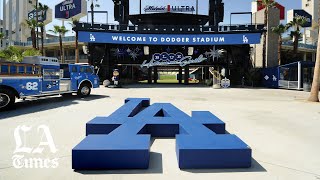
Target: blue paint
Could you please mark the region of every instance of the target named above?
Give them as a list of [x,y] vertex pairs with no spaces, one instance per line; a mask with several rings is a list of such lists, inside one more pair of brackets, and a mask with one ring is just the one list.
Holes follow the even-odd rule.
[[273,67],[271,68],[266,68],[262,70],[262,80],[264,87],[273,88],[279,88],[279,80],[280,76],[279,71],[279,67]]
[[184,34],[138,34],[120,33],[98,32],[91,32],[79,31],[79,42],[96,43],[123,44],[133,44],[156,45],[220,45],[243,44],[260,44],[261,33],[252,33],[230,34],[194,34],[190,35]]
[[108,117],[97,117],[86,124],[86,133],[87,137],[72,149],[72,168],[78,170],[113,169],[146,169],[149,167],[150,149],[150,143],[151,137],[169,137],[176,138],[176,151],[178,164],[181,169],[236,168],[247,168],[251,166],[251,148],[235,135],[225,134],[225,123],[211,113],[206,111],[198,111],[192,112],[192,118],[171,104],[167,103],[157,103],[150,106],[150,99],[145,98],[143,99],[127,99],[124,105]]

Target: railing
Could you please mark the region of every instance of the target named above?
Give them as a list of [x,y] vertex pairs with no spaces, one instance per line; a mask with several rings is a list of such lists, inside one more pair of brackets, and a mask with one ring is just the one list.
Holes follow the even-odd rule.
[[283,80],[279,80],[279,87],[282,88],[291,89],[295,89],[299,90],[298,87],[299,82],[297,81],[291,81]]
[[215,68],[211,67],[210,66],[209,71],[213,76],[213,84],[215,85],[216,84],[220,86],[221,86],[221,78],[222,80],[220,72],[213,69]]
[[[57,43],[61,42],[59,40],[59,38],[53,38],[51,39],[46,39],[44,40],[44,44]],[[25,42],[14,42],[14,45],[19,46],[32,46],[32,41],[29,41]],[[63,44],[65,42],[73,42],[75,41],[75,37],[63,37],[62,40]],[[41,39],[39,39],[39,44],[41,47]]]
[[[317,49],[317,46],[310,44],[299,43],[298,46],[299,48],[303,48],[315,50]],[[289,41],[287,42],[283,42],[282,45],[287,46],[293,46],[293,42]]]
[[218,32],[223,32],[238,31],[253,32],[255,31],[260,32],[265,31],[264,25],[262,24],[256,24],[234,25],[223,25],[216,27],[217,26],[195,25],[175,25],[177,26],[171,25],[123,25],[101,24],[94,24],[93,27],[88,23],[78,23],[74,29],[78,31],[108,31],[117,32],[121,31],[126,32],[151,33],[195,33]]

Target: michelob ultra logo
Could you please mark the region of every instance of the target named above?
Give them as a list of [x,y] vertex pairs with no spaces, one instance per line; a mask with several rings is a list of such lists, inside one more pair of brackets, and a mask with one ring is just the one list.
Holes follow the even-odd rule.
[[193,12],[195,11],[195,7],[193,6],[173,6],[169,5],[165,6],[149,6],[149,5],[144,8],[145,13],[146,12]]

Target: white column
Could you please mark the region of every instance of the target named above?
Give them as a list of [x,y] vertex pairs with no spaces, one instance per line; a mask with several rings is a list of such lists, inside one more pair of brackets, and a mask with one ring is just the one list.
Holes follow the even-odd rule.
[[3,39],[3,48],[6,48],[7,39],[6,41],[7,36],[6,32],[7,26],[6,28],[7,24],[6,19],[7,21],[6,12],[6,0],[3,0],[3,32],[5,35],[5,39]]
[[12,17],[13,19],[12,14],[12,0],[9,0],[8,2],[9,6],[9,10],[8,15],[9,19],[8,19],[9,21],[8,26],[9,24],[8,31],[8,38],[9,46],[13,44],[11,44],[12,42],[12,26],[13,28],[12,21]]
[[298,90],[300,90],[301,86],[301,71],[302,73],[301,68],[301,62],[298,62]]
[[16,15],[15,13],[16,19],[15,31],[16,35],[15,33],[16,36],[15,41],[20,42],[20,30],[19,32],[20,28],[20,0],[16,0]]

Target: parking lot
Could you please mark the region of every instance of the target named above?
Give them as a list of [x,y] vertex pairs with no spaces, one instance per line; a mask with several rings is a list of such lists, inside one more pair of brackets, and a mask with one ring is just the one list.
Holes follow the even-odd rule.
[[[80,99],[75,96],[69,97],[58,96],[42,98],[38,100],[30,99],[23,101],[18,101],[14,110],[0,112],[0,180],[29,179],[136,179],[224,179],[287,180],[294,180],[298,179],[305,180],[320,180],[320,104],[305,101],[309,94],[305,92],[284,90],[239,88],[227,89],[213,89],[208,87],[168,85],[137,85],[116,89],[108,89],[103,87],[93,90],[92,95],[85,99]],[[146,170],[125,170],[83,171],[75,172],[71,167],[71,149],[85,137],[85,126],[87,122],[97,116],[107,116],[123,105],[125,99],[130,97],[144,97],[151,98],[151,103],[162,102],[169,102],[188,114],[192,111],[208,110],[225,122],[227,131],[238,136],[252,148],[253,152],[252,168],[248,169],[189,170],[180,170],[176,159],[174,139],[155,139],[151,148],[150,168]],[[33,127],[25,137],[24,141],[28,147],[37,147],[42,137],[37,128],[42,124],[48,127],[58,152],[52,152],[47,148],[41,153],[34,153],[24,154],[25,158],[34,158],[51,159],[58,158],[58,166],[54,168],[14,168],[13,163],[13,156],[17,155],[16,148],[16,142],[14,133],[16,128],[23,125]]]

